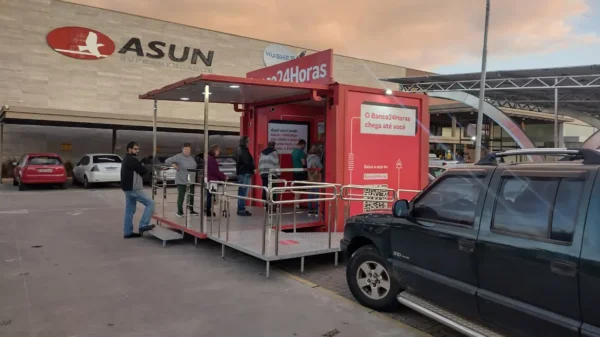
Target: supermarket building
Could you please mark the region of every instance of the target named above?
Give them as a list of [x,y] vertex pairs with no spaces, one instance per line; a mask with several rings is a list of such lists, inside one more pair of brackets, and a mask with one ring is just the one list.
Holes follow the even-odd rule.
[[[244,77],[247,72],[265,67],[271,63],[311,50],[254,39],[55,0],[11,0],[2,2],[0,16],[0,101],[3,135],[3,156],[6,161],[28,152],[55,152],[74,162],[86,153],[124,152],[123,143],[133,140],[139,141],[145,154],[151,153],[152,102],[138,99],[139,94],[185,78],[207,73]],[[177,152],[182,141],[191,141],[198,150],[201,146],[202,112],[199,105],[163,102],[159,109],[159,153],[171,154]],[[344,56],[334,55],[333,76],[336,82],[370,87],[398,89],[392,84],[378,79],[425,75],[423,71]],[[211,107],[209,130],[214,134],[235,135],[239,130],[240,115],[229,105],[215,105]],[[106,46],[100,49],[88,48],[78,52],[69,51],[68,37],[76,27],[95,33],[95,44]],[[432,143],[460,144],[463,134],[468,143],[468,135],[463,132],[451,132],[446,125],[432,137]],[[594,129],[568,117],[561,117],[561,123],[577,124],[577,132],[584,140]],[[540,136],[540,142],[549,134],[543,129],[545,122],[540,123],[542,129],[535,131],[535,122],[528,128]],[[550,129],[552,116],[539,115],[531,116],[531,121],[547,120]],[[431,105],[446,105],[453,102],[432,100]],[[512,111],[511,115],[525,116],[531,112]],[[570,132],[564,127],[564,136]]]

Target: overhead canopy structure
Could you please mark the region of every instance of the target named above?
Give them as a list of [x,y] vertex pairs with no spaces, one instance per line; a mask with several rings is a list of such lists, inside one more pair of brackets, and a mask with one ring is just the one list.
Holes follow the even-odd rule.
[[[521,70],[495,71],[486,72],[486,84],[485,88],[486,101],[496,106],[543,112],[554,108],[555,100],[555,89],[558,89],[558,107],[563,114],[578,118],[584,115],[600,119],[600,65],[590,65],[586,66]],[[466,74],[434,75],[399,78],[389,78],[383,80],[399,84],[402,91],[428,92],[437,91],[463,91],[478,97],[481,73],[464,73]]]
[[329,91],[329,86],[317,84],[289,83],[276,82],[260,79],[254,79],[208,74],[204,74],[199,76],[186,79],[152,91],[139,96],[140,99],[146,99],[164,101],[179,101],[204,102],[206,85],[210,86],[209,99],[210,103],[251,104],[262,102],[269,102],[284,99],[289,100],[295,98],[302,100],[314,98],[318,100],[317,95],[322,92]]
[[[102,129],[152,131],[153,121],[151,116],[143,115],[121,115],[113,113],[102,113],[83,111],[68,111],[64,110],[36,108],[17,106],[2,106],[0,109],[0,124],[30,125],[89,128]],[[158,131],[186,133],[198,133],[198,129],[203,127],[202,122],[194,119],[187,119],[167,117],[162,117],[157,120],[157,125]],[[239,134],[239,123],[223,122],[212,122],[207,128],[212,134],[219,135],[235,135]]]
[[[600,64],[583,66],[521,70],[495,71],[486,72],[485,93],[485,102],[493,106],[543,112],[553,109],[555,114],[560,110],[561,114],[575,118],[585,122],[596,128],[600,129]],[[463,74],[418,76],[402,78],[390,78],[382,80],[399,84],[402,91],[433,93],[435,97],[446,98],[462,97],[452,93],[462,92],[477,99],[480,91],[481,73],[465,73]],[[589,144],[600,144],[600,132],[592,136],[599,139],[594,142],[585,142]],[[558,141],[558,125],[555,129],[555,137]],[[558,115],[554,121],[558,124]]]

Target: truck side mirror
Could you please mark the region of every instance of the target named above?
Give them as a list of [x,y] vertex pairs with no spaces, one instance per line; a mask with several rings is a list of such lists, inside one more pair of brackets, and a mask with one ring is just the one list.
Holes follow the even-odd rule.
[[400,218],[404,218],[408,217],[410,213],[409,208],[409,202],[406,200],[398,200],[394,203],[393,208],[393,213],[394,217]]

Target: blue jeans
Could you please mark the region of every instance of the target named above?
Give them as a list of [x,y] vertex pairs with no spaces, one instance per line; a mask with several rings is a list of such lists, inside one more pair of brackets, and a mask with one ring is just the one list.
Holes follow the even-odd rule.
[[[251,181],[251,175],[249,174],[242,174],[237,176],[238,182],[237,180],[237,184],[250,185]],[[243,199],[238,199],[238,203],[237,210],[238,212],[242,212],[246,210],[246,204],[247,200]],[[241,187],[241,185],[238,189],[238,196],[241,197],[247,197],[248,195],[248,188],[246,187]]]
[[[313,211],[317,212],[319,207],[319,202],[310,202],[309,201],[308,206],[309,211]],[[308,197],[308,199],[317,199],[319,195],[315,194],[309,194]],[[312,189],[309,191],[314,192],[319,192],[319,189]]]
[[139,224],[139,228],[143,228],[150,225],[151,217],[154,212],[154,201],[143,192],[143,190],[135,190],[133,191],[125,191],[125,197],[126,203],[124,221],[124,235],[129,235],[133,233],[133,217],[136,211],[136,203],[139,202],[145,206],[143,214]]

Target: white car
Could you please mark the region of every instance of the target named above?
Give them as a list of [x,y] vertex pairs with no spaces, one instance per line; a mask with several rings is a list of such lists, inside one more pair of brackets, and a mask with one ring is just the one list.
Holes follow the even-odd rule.
[[153,168],[152,161],[153,163],[152,156],[149,156],[142,159],[141,162],[148,171],[148,173],[142,177],[145,184],[152,184],[153,169],[157,172],[156,181],[161,184],[164,180],[164,182],[169,184],[174,183],[177,171],[173,168],[165,166],[165,160],[170,156],[157,156],[157,160],[154,160],[154,164],[158,166]]
[[115,154],[87,154],[81,159],[73,169],[73,178],[75,183],[80,183],[86,188],[91,188],[93,184],[102,183],[117,183],[121,181],[120,174],[122,159],[121,157]]

